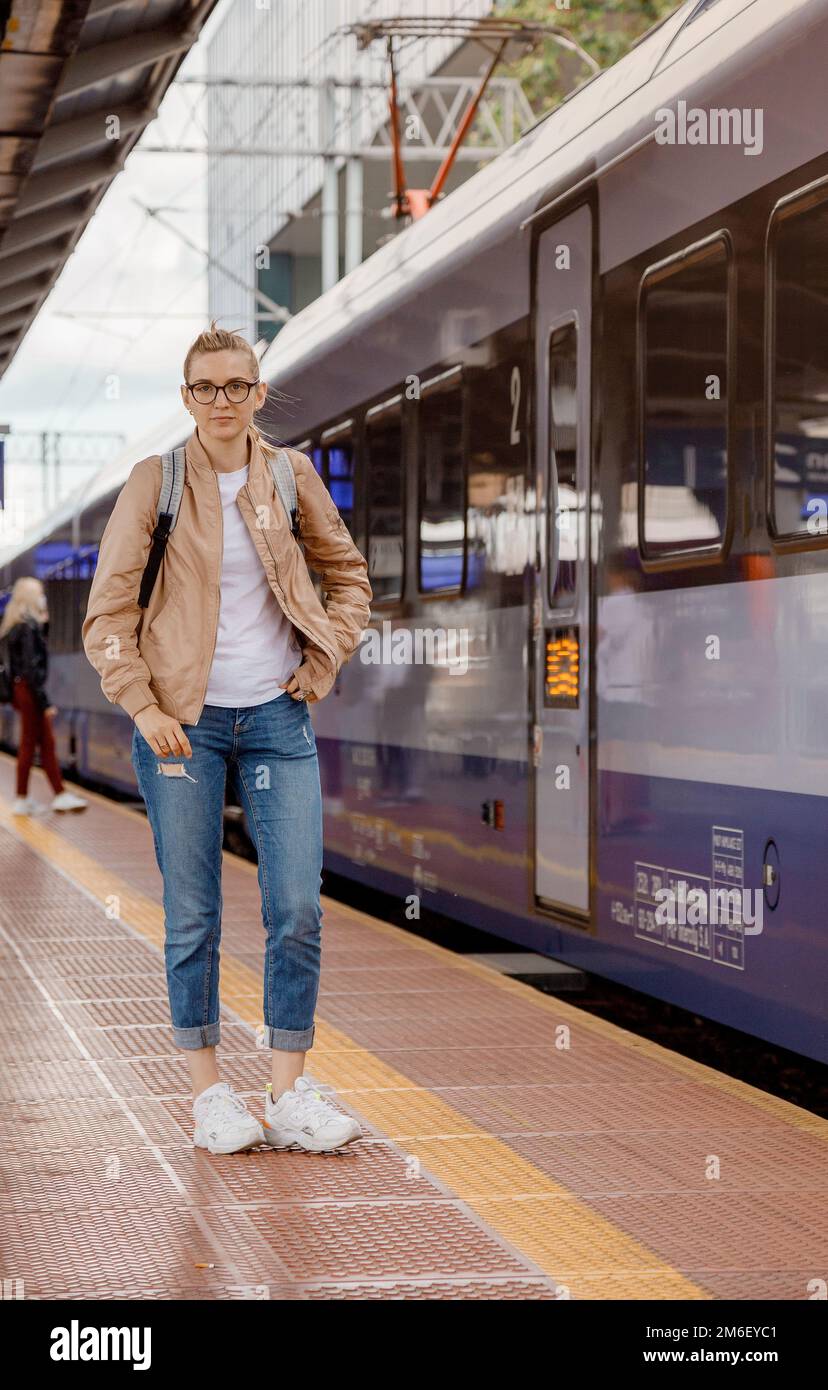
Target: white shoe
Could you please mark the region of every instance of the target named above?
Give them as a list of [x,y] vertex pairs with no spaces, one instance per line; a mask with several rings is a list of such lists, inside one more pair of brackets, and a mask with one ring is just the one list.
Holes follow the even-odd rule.
[[320,1092],[305,1077],[299,1077],[292,1090],[288,1090],[274,1102],[270,1085],[266,1092],[264,1134],[267,1143],[276,1148],[286,1148],[295,1145],[312,1152],[325,1152],[334,1150],[356,1139],[363,1137],[363,1130],[354,1118],[341,1112],[323,1098]]
[[250,1149],[265,1142],[262,1125],[248,1109],[241,1097],[237,1095],[228,1082],[218,1082],[200,1094],[193,1103],[193,1113],[195,1121],[194,1146],[208,1149],[212,1154],[226,1154]]
[[31,796],[20,796],[18,795],[13,803],[11,811],[11,815],[32,815],[37,813],[38,805]]
[[85,809],[89,802],[69,791],[64,791],[56,795],[52,801],[50,809],[54,811],[77,811]]

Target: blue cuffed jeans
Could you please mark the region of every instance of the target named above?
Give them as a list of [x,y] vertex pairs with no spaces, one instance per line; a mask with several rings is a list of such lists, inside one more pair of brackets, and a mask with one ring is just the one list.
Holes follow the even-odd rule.
[[132,762],[153,833],[156,857],[164,883],[165,959],[174,1044],[190,1051],[220,1042],[219,1009],[219,968],[222,907],[222,851],[226,777],[229,770],[258,854],[258,873],[266,938],[263,997],[266,1047],[288,1051],[304,1051],[312,1047],[321,953],[322,798],[316,742],[307,701],[296,701],[287,692],[261,705],[235,708],[205,705],[197,725],[182,724],[192,748],[192,757],[156,755],[135,725],[132,741]]

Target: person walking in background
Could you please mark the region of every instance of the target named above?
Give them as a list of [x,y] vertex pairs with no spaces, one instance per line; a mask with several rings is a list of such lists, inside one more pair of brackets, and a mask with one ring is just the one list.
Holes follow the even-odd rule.
[[58,709],[51,704],[45,688],[48,674],[48,655],[47,638],[49,619],[46,595],[41,581],[33,577],[22,577],[16,581],[0,625],[0,639],[4,639],[13,686],[12,705],[20,714],[20,733],[17,762],[16,783],[17,794],[11,810],[13,815],[32,815],[45,808],[28,794],[29,779],[36,749],[40,745],[42,765],[55,794],[49,809],[62,812],[86,809],[88,802],[65,788],[57,759],[51,722]]

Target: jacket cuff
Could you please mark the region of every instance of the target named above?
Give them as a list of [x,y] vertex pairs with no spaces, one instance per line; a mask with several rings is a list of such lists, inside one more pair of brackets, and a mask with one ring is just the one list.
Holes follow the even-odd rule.
[[344,639],[336,632],[334,633],[338,656],[338,669],[352,657],[360,645],[362,633],[355,644],[350,638]]
[[149,686],[145,681],[139,680],[129,685],[118,697],[117,701],[125,711],[132,718],[146,706],[158,704],[151,692]]

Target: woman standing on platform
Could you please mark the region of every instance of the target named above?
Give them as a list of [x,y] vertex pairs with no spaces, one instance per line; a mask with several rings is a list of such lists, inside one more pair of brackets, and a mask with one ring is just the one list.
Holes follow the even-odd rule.
[[[118,498],[103,534],[83,630],[83,643],[109,701],[119,703],[133,719],[132,760],[154,837],[156,858],[164,881],[165,959],[174,1044],[187,1053],[193,1089],[194,1143],[217,1154],[264,1144],[325,1152],[361,1136],[358,1122],[333,1106],[303,1077],[305,1055],[313,1041],[321,946],[322,799],[316,743],[307,703],[329,693],[341,665],[353,654],[371,615],[367,566],[308,456],[295,449],[283,451],[295,476],[302,553],[269,465],[280,451],[262,438],[252,419],[268,397],[255,353],[242,337],[213,326],[194,341],[185,359],[182,398],[196,425],[186,444],[180,508],[145,608],[137,603],[152,545],[163,478],[160,455],[136,463]],[[264,969],[264,1039],[272,1051],[272,1082],[265,1100],[265,1129],[218,1071],[222,840],[226,777],[230,773],[256,847],[266,943]],[[322,574],[328,607],[320,603],[305,558]]]
[[12,703],[21,716],[16,773],[16,798],[11,809],[14,815],[32,815],[45,808],[27,793],[36,748],[40,746],[42,766],[55,793],[48,809],[60,812],[86,809],[88,802],[65,788],[56,754],[51,722],[58,709],[50,703],[45,687],[48,674],[48,655],[47,638],[49,619],[46,596],[41,581],[33,577],[22,577],[15,581],[0,627],[0,638],[3,642],[13,686]]

